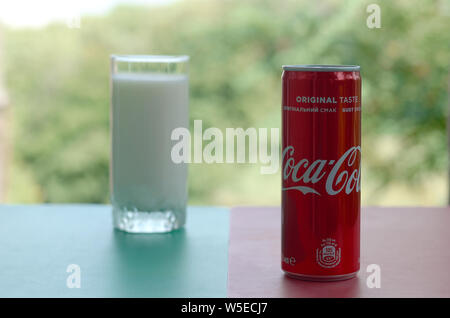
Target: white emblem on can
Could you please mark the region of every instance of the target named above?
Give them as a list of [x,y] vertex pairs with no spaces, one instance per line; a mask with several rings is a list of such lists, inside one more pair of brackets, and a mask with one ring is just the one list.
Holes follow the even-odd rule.
[[336,240],[331,238],[323,239],[319,249],[318,247],[316,250],[316,260],[319,265],[324,268],[333,268],[337,266],[340,262],[341,258],[341,249],[337,247]]

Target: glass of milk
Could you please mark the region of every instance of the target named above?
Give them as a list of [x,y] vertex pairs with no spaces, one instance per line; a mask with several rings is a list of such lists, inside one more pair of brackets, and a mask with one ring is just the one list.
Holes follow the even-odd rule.
[[110,115],[111,135],[110,187],[114,226],[122,231],[138,233],[168,232],[179,228],[185,225],[187,197],[187,167],[185,163],[177,164],[171,160],[171,134],[174,129],[180,127],[188,127],[188,56],[112,55],[111,60],[111,111]]

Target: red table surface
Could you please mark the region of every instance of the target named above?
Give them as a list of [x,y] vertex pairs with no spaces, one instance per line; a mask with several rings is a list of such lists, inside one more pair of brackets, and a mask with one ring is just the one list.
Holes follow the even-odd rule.
[[[338,282],[308,282],[287,277],[281,272],[280,235],[281,219],[279,207],[238,207],[231,210],[229,254],[228,297],[450,297],[450,207],[407,207],[403,208],[369,207],[362,209],[361,239],[361,269],[356,278]],[[371,273],[366,272],[368,264],[379,264],[381,269],[381,288],[368,288],[366,281]]]

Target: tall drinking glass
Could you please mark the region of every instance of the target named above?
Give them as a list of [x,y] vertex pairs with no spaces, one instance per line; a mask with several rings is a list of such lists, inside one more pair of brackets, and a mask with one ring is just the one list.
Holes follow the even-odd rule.
[[118,229],[129,232],[138,233],[167,232],[183,226],[186,218],[187,188],[187,167],[185,163],[177,164],[171,160],[171,134],[173,129],[180,127],[188,128],[188,56],[112,55],[111,60],[111,143],[110,186],[114,225]]

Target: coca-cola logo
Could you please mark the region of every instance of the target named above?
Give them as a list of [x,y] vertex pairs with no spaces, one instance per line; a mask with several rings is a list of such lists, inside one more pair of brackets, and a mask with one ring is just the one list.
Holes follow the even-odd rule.
[[307,184],[317,184],[322,179],[326,178],[325,187],[325,191],[330,195],[335,195],[343,191],[348,195],[353,191],[360,192],[360,180],[361,176],[360,167],[360,160],[361,150],[361,146],[355,146],[348,149],[337,161],[333,160],[326,160],[318,159],[313,162],[309,162],[309,160],[304,158],[295,163],[294,154],[295,151],[293,146],[288,146],[283,151],[282,157],[283,163],[283,181],[290,180],[296,185],[287,187],[283,187],[282,191],[295,190],[299,191],[305,194],[312,193],[322,195],[316,190]]

